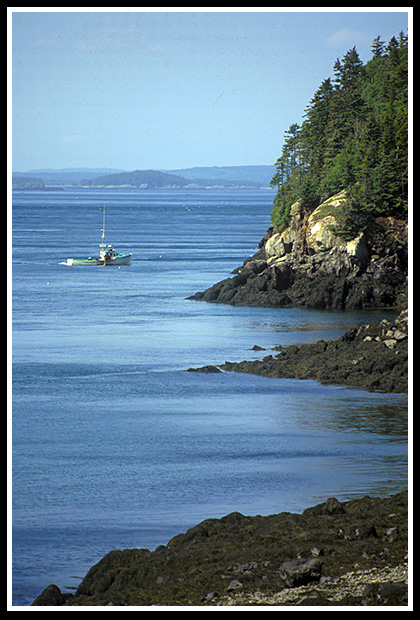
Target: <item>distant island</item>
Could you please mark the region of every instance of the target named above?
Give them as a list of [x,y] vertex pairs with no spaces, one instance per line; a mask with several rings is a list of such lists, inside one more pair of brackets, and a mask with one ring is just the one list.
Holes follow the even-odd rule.
[[40,178],[29,176],[24,176],[14,177],[13,175],[12,185],[13,183],[13,189],[17,188],[22,189],[34,189],[43,190],[45,189],[45,185],[44,181]]
[[239,184],[245,184],[254,183],[259,186],[268,186],[277,171],[275,164],[271,165],[253,165],[231,166],[196,167],[184,169],[170,170],[162,170],[162,172],[179,175],[188,179],[204,181],[205,180],[226,181],[232,182],[233,181]]
[[55,170],[51,169],[12,173],[12,183],[13,189],[46,189],[59,186],[108,188],[165,189],[189,188],[193,189],[214,188],[252,188],[269,187],[276,170],[274,165],[258,165],[254,166],[199,167],[173,170],[142,170],[126,171],[115,169],[90,169],[86,168]]

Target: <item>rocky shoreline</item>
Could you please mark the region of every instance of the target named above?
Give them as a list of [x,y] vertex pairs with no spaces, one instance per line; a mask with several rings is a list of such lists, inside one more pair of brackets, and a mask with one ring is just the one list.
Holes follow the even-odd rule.
[[[405,606],[409,604],[408,579],[408,491],[403,491],[387,498],[364,497],[343,502],[331,498],[298,514],[286,512],[267,516],[245,516],[236,512],[219,519],[207,519],[152,551],[145,549],[113,550],[91,568],[74,594],[61,591],[56,585],[49,585],[31,605],[36,606],[259,606],[263,607],[314,606]],[[338,340],[281,348],[275,356],[269,355],[258,361],[231,363],[188,370],[198,372],[248,372],[271,377],[292,377],[348,385],[384,392],[408,392],[408,313],[404,309],[393,322],[385,320],[348,331]]]
[[254,361],[233,362],[187,370],[206,372],[233,371],[258,374],[269,377],[312,379],[325,383],[347,385],[373,391],[394,392],[408,392],[408,223],[394,218],[376,218],[367,230],[350,240],[345,240],[338,235],[341,210],[346,207],[347,195],[344,191],[326,200],[311,213],[306,212],[298,202],[291,206],[290,226],[278,234],[272,225],[259,244],[259,251],[234,270],[234,275],[215,284],[206,290],[190,296],[190,300],[237,305],[280,307],[290,306],[332,310],[392,309],[401,313],[393,323],[387,320],[351,330],[333,342],[322,341],[298,346],[278,347],[279,353]]
[[266,516],[244,516],[236,511],[219,519],[207,519],[154,550],[140,549],[113,550],[91,568],[74,594],[61,592],[57,586],[51,585],[33,602],[33,606],[274,606],[403,606],[409,605],[407,566],[408,562],[408,492],[402,491],[387,498],[364,497],[341,502],[331,498],[298,514],[287,512]]
[[[203,607],[246,606],[341,606],[408,606],[408,492],[404,490],[388,497],[364,497],[342,501],[331,498],[298,514],[287,512],[266,516],[247,516],[234,512],[219,519],[207,519],[152,551],[145,549],[113,550],[91,568],[74,594],[61,591],[56,585],[50,585],[33,601],[32,606],[199,606]],[[392,218],[378,218],[369,232],[346,243],[335,234],[339,210],[347,197],[342,193],[321,204],[312,214],[306,214],[298,203],[292,206],[290,227],[280,234],[270,228],[261,243],[259,251],[234,272],[234,276],[192,296],[192,300],[243,305],[286,306],[303,306],[321,309],[396,309],[400,312],[395,320],[366,325],[350,330],[336,340],[277,348],[276,353],[254,361],[234,362],[188,369],[192,372],[243,372],[278,378],[312,379],[325,383],[346,385],[374,391],[401,393],[408,392],[407,224]]]
[[291,207],[291,223],[287,229],[278,234],[272,225],[259,244],[258,252],[233,271],[231,277],[226,278],[207,289],[189,296],[190,300],[237,305],[280,307],[292,306],[334,310],[401,309],[407,306],[408,246],[408,227],[407,222],[390,217],[377,219],[372,222],[369,229],[350,241],[345,241],[333,231],[339,230],[339,214],[346,202],[345,191],[322,203],[313,213],[306,213],[298,202]]
[[262,360],[235,362],[226,362],[217,366],[211,365],[198,368],[188,368],[189,372],[216,372],[229,371],[254,374],[274,378],[313,379],[325,384],[339,384],[375,391],[391,393],[408,393],[409,358],[408,339],[408,310],[403,310],[392,323],[385,318],[380,323],[366,324],[348,331],[338,339],[277,348],[278,354],[265,356]]

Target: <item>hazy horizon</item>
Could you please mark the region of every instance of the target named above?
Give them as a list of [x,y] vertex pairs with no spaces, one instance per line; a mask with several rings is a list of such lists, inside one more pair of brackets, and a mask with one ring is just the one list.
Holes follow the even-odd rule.
[[[127,172],[132,170],[128,170],[120,168],[114,168],[91,166],[71,166],[73,167],[55,168],[51,167],[47,168],[37,168],[24,171],[22,170],[13,170],[14,173],[30,172],[34,173],[35,172],[49,171],[54,172],[93,170],[111,170],[114,172]],[[271,167],[275,164],[249,164],[243,165],[237,164],[239,165],[220,166],[216,165],[212,166],[191,166],[184,168],[174,168],[170,169],[156,168],[146,168],[140,170],[143,170],[169,171],[176,170],[192,170],[202,168],[240,168],[265,167]]]

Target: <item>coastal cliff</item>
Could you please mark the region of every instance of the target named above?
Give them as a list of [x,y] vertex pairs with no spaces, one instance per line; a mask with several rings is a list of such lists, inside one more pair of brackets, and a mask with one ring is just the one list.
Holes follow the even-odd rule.
[[371,222],[367,230],[362,232],[352,239],[346,239],[340,236],[340,218],[348,200],[344,191],[329,198],[310,213],[306,212],[299,201],[293,204],[290,211],[290,225],[279,234],[272,225],[260,242],[258,252],[233,271],[230,277],[222,280],[206,290],[193,295],[188,299],[237,305],[281,307],[290,306],[337,310],[386,309],[403,309],[407,304],[408,246],[408,226],[406,222],[392,217],[378,217]]

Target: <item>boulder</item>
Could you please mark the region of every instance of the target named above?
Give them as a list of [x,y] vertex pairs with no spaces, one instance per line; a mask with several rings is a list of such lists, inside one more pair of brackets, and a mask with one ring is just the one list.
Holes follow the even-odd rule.
[[284,562],[280,567],[279,572],[282,578],[288,587],[297,587],[306,585],[312,582],[319,582],[322,570],[322,560],[317,557],[313,557],[308,559],[297,559]]
[[240,581],[236,580],[232,580],[229,585],[227,589],[227,592],[229,592],[237,590],[242,588],[243,586],[243,585]]
[[59,606],[63,605],[67,601],[67,597],[63,594],[58,586],[54,584],[51,584],[45,588],[45,589],[34,601],[31,606]]

